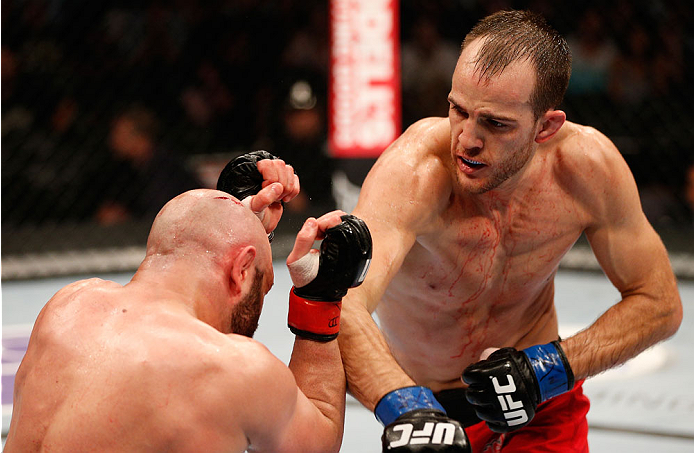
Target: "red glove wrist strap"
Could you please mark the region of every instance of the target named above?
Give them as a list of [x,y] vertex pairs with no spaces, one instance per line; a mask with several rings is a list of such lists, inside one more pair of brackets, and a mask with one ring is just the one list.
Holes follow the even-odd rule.
[[290,294],[289,301],[288,324],[296,329],[321,335],[330,335],[339,333],[339,323],[341,308],[341,301],[332,302],[316,301],[308,300],[296,295],[293,286]]

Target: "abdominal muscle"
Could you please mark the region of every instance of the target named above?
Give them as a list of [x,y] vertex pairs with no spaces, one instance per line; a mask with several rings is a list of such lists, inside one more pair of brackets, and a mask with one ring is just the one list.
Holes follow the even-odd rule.
[[552,261],[533,260],[526,255],[510,257],[501,249],[486,249],[482,254],[466,249],[457,255],[454,263],[445,256],[435,256],[416,243],[389,287],[377,309],[379,323],[393,355],[401,366],[418,384],[427,386],[435,390],[465,386],[459,377],[467,366],[479,360],[484,349],[511,346],[519,349],[556,340],[559,336],[553,300],[554,291],[553,280],[561,253]]

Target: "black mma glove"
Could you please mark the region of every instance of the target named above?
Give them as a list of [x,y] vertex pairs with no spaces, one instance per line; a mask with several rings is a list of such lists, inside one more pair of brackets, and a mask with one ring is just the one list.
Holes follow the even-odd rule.
[[462,377],[469,386],[466,392],[466,398],[473,405],[479,418],[485,421],[491,430],[500,433],[510,432],[525,426],[533,419],[537,406],[544,401],[571,390],[574,385],[574,376],[567,359],[558,341],[547,344],[534,346],[519,351],[513,348],[502,348],[491,354],[487,359],[468,366],[464,371]]
[[387,394],[380,400],[375,409],[375,415],[380,422],[385,425],[384,432],[382,436],[382,452],[401,453],[409,452],[426,453],[458,452],[471,453],[471,448],[466,435],[460,423],[447,417],[444,409],[436,400],[431,390],[425,387],[416,386],[398,389]]
[[273,160],[279,158],[266,151],[259,150],[243,154],[231,160],[221,172],[217,182],[217,189],[229,193],[241,201],[247,197],[255,195],[262,189],[263,177],[257,168],[257,164],[260,160],[269,159]]
[[[288,325],[293,334],[319,341],[328,341],[337,337],[339,330],[339,322],[341,307],[341,300],[349,288],[359,286],[363,281],[369,266],[372,254],[372,241],[370,233],[364,221],[352,215],[342,215],[342,223],[326,230],[320,249],[317,274],[307,285],[291,288],[289,309]],[[311,260],[316,256],[306,255],[303,259]]]

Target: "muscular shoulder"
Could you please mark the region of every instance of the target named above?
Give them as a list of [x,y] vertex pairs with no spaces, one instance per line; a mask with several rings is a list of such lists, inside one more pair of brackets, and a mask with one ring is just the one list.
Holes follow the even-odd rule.
[[[263,344],[253,339],[241,335],[233,334],[224,335],[227,342],[226,347],[230,355],[236,355],[243,360],[244,366],[244,372],[251,376],[256,377],[270,375],[277,373],[291,375],[291,373],[285,364],[280,360]],[[233,361],[226,364],[235,368],[236,364]]]
[[[213,368],[218,371],[207,375],[210,379],[217,380],[219,385],[231,392],[234,399],[251,403],[253,399],[263,397],[269,394],[276,398],[289,389],[294,390],[295,382],[290,370],[283,362],[271,353],[267,347],[255,340],[238,335],[222,335],[226,339],[219,343],[210,343],[203,353],[201,359],[216,362]],[[234,385],[230,385],[233,381]]]
[[108,290],[122,287],[120,285],[111,281],[103,280],[99,278],[91,278],[88,279],[77,281],[65,286],[54,295],[54,297],[76,295],[99,290]]
[[447,205],[452,188],[450,165],[450,132],[448,120],[444,118],[426,118],[411,125],[380,157],[365,180],[357,211],[369,218],[369,209],[374,210],[381,216],[387,216],[389,206],[397,207],[393,212],[399,219],[406,219],[409,213],[413,214],[412,219],[429,219],[430,215],[436,215]]
[[[293,375],[287,366],[269,351],[266,346],[254,340],[237,335],[225,335],[226,340],[220,345],[210,345],[200,357],[200,360],[215,362],[213,366],[203,374],[204,386],[209,391],[200,396],[207,395],[204,399],[211,414],[224,418],[232,419],[247,432],[253,430],[255,426],[267,423],[267,414],[272,413],[274,417],[281,419],[292,410],[296,403],[297,389]],[[259,411],[258,408],[266,408],[266,411]]]
[[611,204],[629,198],[631,193],[635,190],[635,184],[631,172],[619,151],[609,138],[599,131],[591,127],[567,122],[565,128],[553,143],[548,143],[554,153],[554,172],[557,180],[574,199],[585,206],[590,213],[597,214],[609,208]]
[[558,135],[555,146],[557,151],[558,157],[567,164],[576,165],[583,167],[601,163],[607,163],[619,156],[619,152],[612,142],[602,133],[593,127],[581,125],[567,121]]
[[121,285],[111,281],[104,280],[97,278],[92,278],[75,282],[65,286],[53,295],[41,312],[36,322],[42,321],[49,313],[53,313],[59,311],[64,314],[69,313],[77,314],[81,313],[80,307],[85,304],[91,305],[97,293],[101,293],[105,296],[123,287]]
[[[416,122],[406,129],[404,133],[388,147],[379,160],[379,163],[405,165],[407,170],[415,170],[425,175],[429,173],[448,173],[446,160],[450,152],[450,130],[448,118],[426,118]],[[396,167],[388,168],[388,173],[396,173],[400,170]],[[403,176],[408,175],[404,171]]]
[[449,149],[450,141],[450,124],[448,118],[444,117],[428,117],[417,121],[408,127],[398,140],[402,139],[411,140],[423,140],[418,146],[425,148],[431,153],[438,147]]

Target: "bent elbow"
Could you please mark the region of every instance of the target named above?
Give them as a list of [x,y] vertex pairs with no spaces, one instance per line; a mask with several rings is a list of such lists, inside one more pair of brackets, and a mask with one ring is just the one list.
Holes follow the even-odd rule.
[[683,305],[678,295],[673,303],[668,317],[666,334],[666,338],[673,336],[679,329],[682,323],[683,319]]
[[338,430],[341,432],[336,437],[335,433],[331,433],[331,435],[326,438],[324,442],[320,442],[320,444],[314,451],[317,453],[339,453],[342,445],[342,430]]
[[342,445],[344,430],[344,411],[340,416],[338,411],[334,414],[325,415],[324,423],[322,422],[314,426],[312,431],[315,436],[313,438],[314,442],[312,446],[304,450],[305,452],[326,453],[339,453]]

